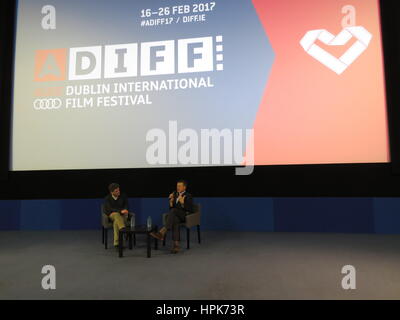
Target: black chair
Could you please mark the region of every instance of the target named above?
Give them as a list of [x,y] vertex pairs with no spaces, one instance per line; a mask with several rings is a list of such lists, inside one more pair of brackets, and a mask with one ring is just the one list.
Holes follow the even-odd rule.
[[[201,242],[200,226],[201,216],[201,208],[200,204],[194,204],[193,206],[194,212],[186,216],[185,222],[181,223],[180,228],[181,226],[186,228],[187,240],[187,249],[190,249],[190,232],[191,228],[196,226],[197,228],[198,240],[199,245]],[[164,225],[166,224],[166,220],[169,213],[164,213],[163,216],[163,221]],[[166,242],[166,240],[164,237],[163,246],[165,246]]]
[[[108,231],[109,229],[113,229],[113,222],[104,212],[104,204],[101,205],[101,210],[102,236],[102,244],[104,244],[106,250],[107,248],[108,250]],[[128,215],[125,220],[125,224],[128,225],[128,222],[136,215],[132,212],[129,212]]]

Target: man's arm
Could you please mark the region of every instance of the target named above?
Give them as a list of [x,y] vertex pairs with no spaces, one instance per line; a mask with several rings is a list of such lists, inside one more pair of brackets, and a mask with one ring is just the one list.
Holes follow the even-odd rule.
[[192,212],[193,212],[193,199],[191,195],[189,194],[185,196],[184,201],[183,207],[185,211]]
[[171,193],[169,197],[169,209],[171,209],[175,207],[176,205],[176,201],[175,194],[173,193]]
[[125,193],[122,197],[123,197],[123,209],[120,211],[123,212],[128,213],[129,211],[129,205],[128,198]]
[[111,208],[111,206],[109,200],[109,199],[107,196],[104,201],[104,213],[108,216],[113,212],[115,211]]

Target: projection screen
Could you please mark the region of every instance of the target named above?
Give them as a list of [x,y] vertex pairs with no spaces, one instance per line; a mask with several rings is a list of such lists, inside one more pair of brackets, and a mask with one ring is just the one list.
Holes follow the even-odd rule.
[[12,154],[11,169],[16,171],[33,170],[96,169],[236,165],[251,157],[255,165],[354,163],[390,162],[381,33],[378,0],[232,0],[198,1],[20,0],[18,4],[12,124]]

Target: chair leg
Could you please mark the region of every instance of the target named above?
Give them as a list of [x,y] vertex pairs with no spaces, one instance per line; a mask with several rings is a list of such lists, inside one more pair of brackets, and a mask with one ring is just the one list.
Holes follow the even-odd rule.
[[187,232],[187,249],[190,249],[190,228],[186,228]]
[[104,228],[102,225],[102,244],[104,244]]
[[164,247],[166,244],[166,239],[167,233],[164,237],[163,244]]
[[108,249],[108,230],[109,229],[105,228],[105,234],[104,239],[105,249]]
[[197,225],[198,240],[199,245],[201,242],[200,227],[200,225]]

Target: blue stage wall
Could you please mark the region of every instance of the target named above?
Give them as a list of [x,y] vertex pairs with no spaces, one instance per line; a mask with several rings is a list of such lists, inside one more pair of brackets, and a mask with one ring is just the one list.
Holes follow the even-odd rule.
[[[196,201],[202,205],[202,230],[268,231],[285,232],[327,232],[350,233],[400,233],[400,198],[197,198]],[[100,229],[100,205],[103,199],[85,199],[63,200],[0,200],[0,230],[63,230]],[[135,212],[139,223],[145,223],[149,214],[157,225],[161,225],[161,213],[165,212],[167,207],[165,198],[129,198],[130,209]]]

